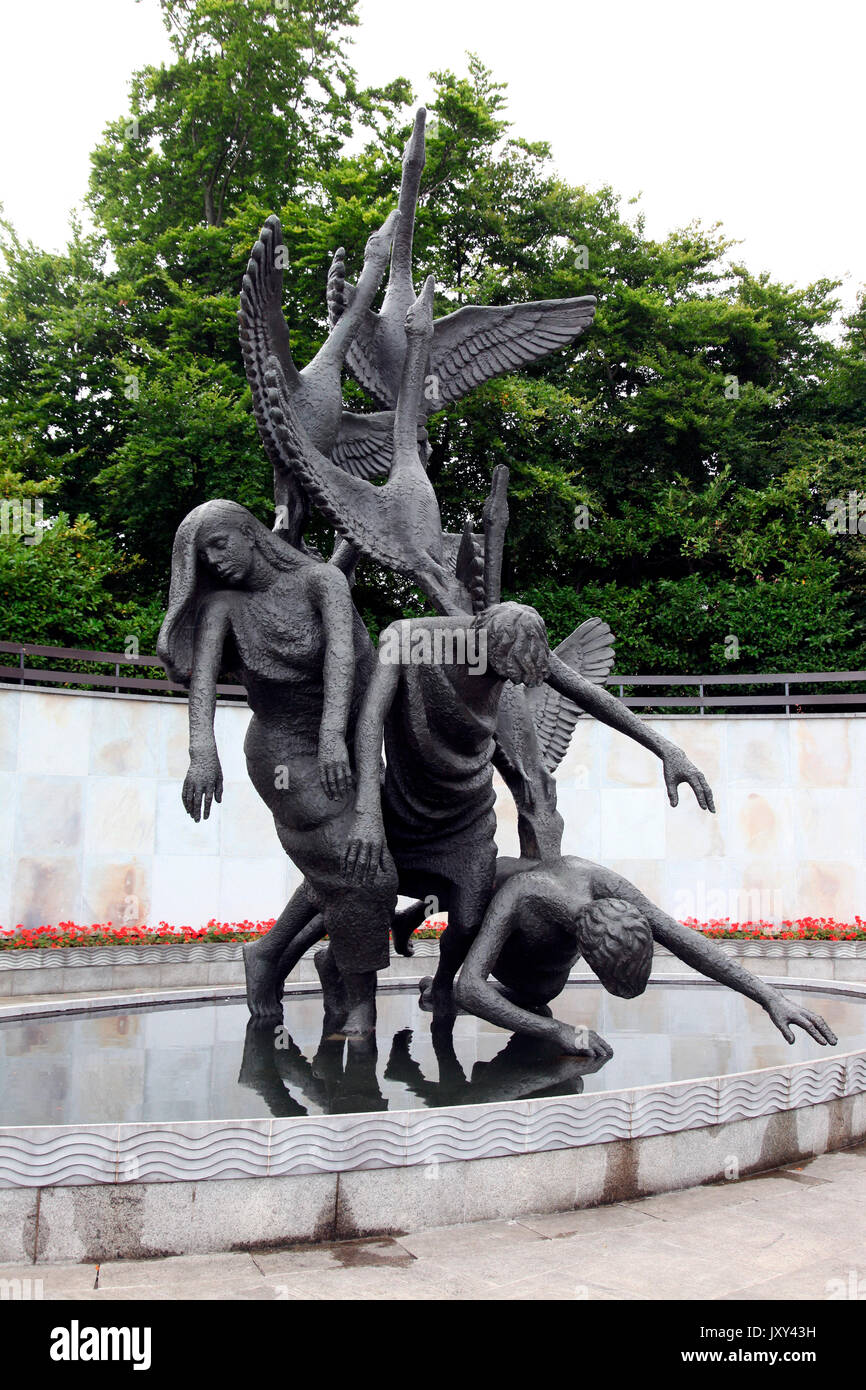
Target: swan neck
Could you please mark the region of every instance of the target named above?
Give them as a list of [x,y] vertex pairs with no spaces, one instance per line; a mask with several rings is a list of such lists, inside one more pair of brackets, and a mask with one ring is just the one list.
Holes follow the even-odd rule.
[[429,354],[430,338],[427,334],[407,333],[407,344],[395,416],[395,452],[405,452],[418,453],[417,432],[422,391]]

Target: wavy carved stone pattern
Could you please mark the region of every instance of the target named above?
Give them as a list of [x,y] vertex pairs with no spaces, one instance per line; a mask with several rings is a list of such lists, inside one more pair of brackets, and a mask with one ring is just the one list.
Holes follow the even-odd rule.
[[459,1161],[468,1155],[475,1157],[496,1157],[527,1152],[528,1109],[530,1102],[502,1103],[423,1113],[408,1112],[406,1164]]
[[676,1132],[818,1104],[841,1096],[866,1092],[866,1051],[724,1078],[704,1079],[631,1091],[497,1103],[466,1108],[223,1122],[0,1129],[0,1186],[43,1186],[225,1179],[424,1165],[577,1147]]
[[117,1182],[186,1181],[268,1176],[270,1121],[264,1120],[232,1123],[194,1123],[147,1127],[120,1126],[118,1133],[117,1164]]
[[405,1164],[406,1138],[405,1113],[385,1113],[351,1116],[325,1116],[273,1121],[268,1170],[271,1176],[399,1166]]
[[718,1123],[719,1088],[716,1080],[700,1080],[673,1086],[637,1091],[632,1111],[631,1138],[662,1134]]
[[47,1127],[0,1130],[0,1187],[79,1185],[115,1182],[117,1169],[117,1127],[69,1128]]
[[719,1122],[724,1123],[767,1115],[788,1108],[790,1095],[790,1078],[783,1069],[766,1073],[755,1072],[729,1078],[722,1078],[719,1093]]
[[847,1070],[848,1077],[846,1093],[850,1095],[866,1093],[866,1053],[849,1054]]
[[603,1093],[597,1096],[566,1098],[554,1098],[536,1103],[530,1112],[527,1130],[527,1150],[531,1152],[553,1148],[579,1146],[594,1143],[604,1143],[631,1137],[632,1094]]
[[846,1094],[848,1075],[845,1057],[834,1057],[813,1065],[805,1064],[792,1068],[791,1075],[789,1107],[795,1109],[841,1097]]

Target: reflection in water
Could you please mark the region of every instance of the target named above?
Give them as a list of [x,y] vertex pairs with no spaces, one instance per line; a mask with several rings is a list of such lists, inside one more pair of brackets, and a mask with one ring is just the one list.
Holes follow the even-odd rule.
[[378,1052],[375,1036],[361,1039],[322,1037],[311,1062],[284,1029],[251,1020],[247,1024],[242,1062],[238,1080],[239,1084],[252,1090],[265,1101],[272,1115],[279,1117],[307,1115],[310,1109],[292,1095],[289,1086],[294,1086],[317,1113],[337,1114],[388,1109],[380,1090],[376,1072]]
[[[456,1019],[452,1036],[439,1034],[419,1005],[417,986],[382,992],[378,1006],[378,1045],[322,1039],[322,998],[313,992],[287,1000],[284,1046],[276,1048],[273,1028],[256,1038],[248,1027],[246,1004],[238,1000],[198,1002],[0,1021],[0,1126],[201,1121],[404,1109],[556,1094],[599,1092],[716,1076],[828,1057],[828,1051],[803,1035],[789,1048],[756,1003],[725,989],[702,983],[680,988],[659,982],[635,1001],[615,998],[590,981],[569,985],[557,1001],[557,1015],[573,1026],[588,1026],[608,1039],[614,1057],[592,1075],[579,1058],[567,1058],[465,1014]],[[839,1036],[838,1054],[866,1049],[866,1001],[859,997],[789,989],[789,993],[825,1016]]]
[[[401,1028],[393,1037],[383,1079],[400,1083],[426,1108],[581,1093],[584,1076],[600,1070],[606,1060],[565,1056],[556,1043],[515,1034],[490,1061],[475,1061],[469,1078],[456,1055],[451,1027],[433,1025],[430,1032],[439,1075],[428,1078],[411,1053],[412,1028]],[[375,1037],[358,1040],[323,1035],[311,1063],[285,1030],[248,1021],[238,1082],[258,1094],[276,1118],[309,1114],[309,1109],[290,1090],[293,1086],[317,1113],[336,1114],[389,1109],[377,1078],[378,1051]]]

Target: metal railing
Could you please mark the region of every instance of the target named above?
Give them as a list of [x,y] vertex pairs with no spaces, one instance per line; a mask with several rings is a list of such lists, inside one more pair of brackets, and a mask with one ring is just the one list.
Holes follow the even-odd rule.
[[[834,672],[796,672],[753,674],[652,675],[631,676],[615,674],[609,678],[608,685],[618,687],[618,693],[627,705],[635,708],[690,709],[702,714],[708,709],[776,709],[784,707],[785,713],[824,706],[853,707],[866,711],[866,688],[860,691],[845,690],[826,693],[793,690],[791,686],[811,684],[866,684],[866,671],[838,671]],[[625,690],[637,687],[667,687],[671,686],[697,687],[697,696],[669,695],[625,696]],[[708,687],[781,686],[783,691],[772,694],[734,693],[707,695],[704,689]]]
[[[0,657],[14,655],[18,657],[17,665],[0,664],[0,682],[5,683],[107,688],[117,693],[127,691],[145,695],[187,694],[186,688],[168,679],[161,662],[155,655],[131,655],[127,653],[96,651],[30,644],[0,642]],[[75,662],[79,665],[114,665],[114,674],[56,668],[57,661]],[[221,682],[217,687],[217,695],[246,699],[246,693],[241,685]],[[121,675],[121,668],[143,668],[162,672],[162,676],[137,676]],[[25,663],[33,658],[43,659],[37,668]]]
[[[630,707],[646,710],[689,711],[700,715],[710,710],[753,711],[783,709],[786,714],[828,707],[866,712],[866,671],[733,674],[611,675],[607,685]],[[186,695],[186,689],[168,679],[157,656],[97,651],[40,645],[0,642],[0,656],[16,656],[16,664],[0,664],[0,684],[84,686],[147,695]],[[862,685],[863,689],[822,692],[798,691],[792,687],[813,684]],[[246,697],[243,687],[233,682],[217,684],[218,695],[244,701]],[[72,662],[81,665],[114,666],[113,674],[58,668],[56,662]],[[782,687],[773,694],[739,693],[730,687]],[[121,675],[122,668],[163,671],[162,676]],[[681,686],[697,694],[659,694],[656,690]],[[707,694],[707,688],[719,688],[719,694]],[[648,691],[646,695],[631,693],[637,689]],[[29,664],[36,657],[39,665]]]

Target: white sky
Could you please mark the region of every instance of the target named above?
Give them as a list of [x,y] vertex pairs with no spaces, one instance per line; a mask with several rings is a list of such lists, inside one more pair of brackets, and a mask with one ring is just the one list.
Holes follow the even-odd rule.
[[[538,0],[535,4],[490,0],[360,0],[361,28],[354,33],[353,61],[363,83],[408,76],[422,102],[433,95],[427,72],[445,66],[462,73],[467,51],[476,51],[498,80],[508,82],[513,133],[551,141],[556,168],[571,183],[610,184],[627,197],[642,191],[649,233],[658,236],[693,219],[716,222],[744,242],[739,253],[753,271],[768,269],[776,278],[802,284],[820,276],[847,277],[841,294],[849,306],[866,278],[866,200],[862,108],[866,46],[866,5],[857,0],[619,0],[605,7],[576,0]],[[1,94],[0,202],[21,235],[54,249],[65,242],[69,212],[84,195],[89,170],[88,155],[107,120],[127,111],[127,81],[134,68],[170,56],[156,0],[35,0],[0,0],[0,29],[5,57]]]

